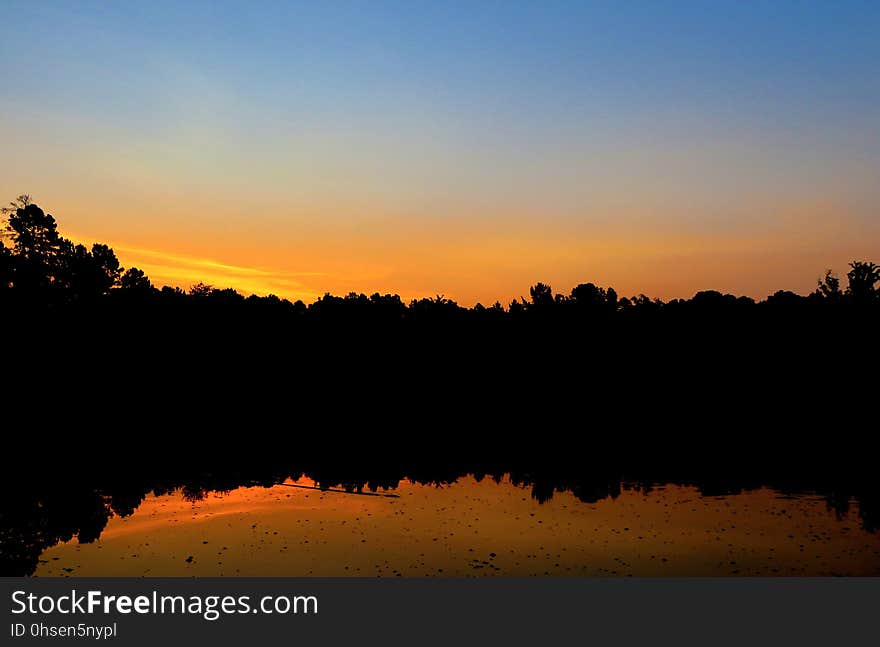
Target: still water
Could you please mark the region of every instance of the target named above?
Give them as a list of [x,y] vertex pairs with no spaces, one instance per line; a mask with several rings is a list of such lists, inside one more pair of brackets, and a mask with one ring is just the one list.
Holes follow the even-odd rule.
[[618,495],[586,503],[569,492],[559,492],[543,504],[531,496],[529,488],[513,484],[508,477],[497,480],[468,476],[442,486],[420,485],[404,479],[395,489],[358,493],[310,489],[316,483],[305,477],[272,486],[240,487],[227,492],[209,492],[199,498],[187,498],[179,491],[145,498],[128,517],[112,516],[96,541],[81,544],[75,537],[43,550],[34,574],[40,576],[505,576],[625,576],[750,575],[771,576],[880,575],[880,534],[863,529],[855,499],[844,513],[833,511],[822,497],[807,494],[785,495],[766,487],[726,496],[704,496],[694,487],[662,484],[648,489],[624,486]]

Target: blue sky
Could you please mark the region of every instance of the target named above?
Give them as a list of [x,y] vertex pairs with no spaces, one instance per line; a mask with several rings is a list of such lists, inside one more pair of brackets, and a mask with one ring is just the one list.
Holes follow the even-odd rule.
[[[803,290],[827,266],[880,247],[876,234],[880,191],[880,3],[844,2],[429,2],[201,3],[3,2],[0,68],[7,95],[0,109],[0,137],[13,149],[0,164],[0,189],[11,196],[26,189],[58,212],[76,232],[155,252],[191,254],[249,267],[262,257],[261,271],[294,272],[286,257],[299,254],[298,271],[326,277],[327,289],[383,287],[413,279],[401,288],[415,293],[445,288],[466,301],[511,293],[513,282],[552,277],[561,288],[586,274],[669,296],[702,285],[685,281],[700,264],[688,250],[680,271],[657,274],[687,250],[715,245],[725,268],[705,275],[733,290],[759,292],[766,281]],[[444,241],[443,254],[392,257],[387,246],[404,239],[409,244]],[[768,268],[763,278],[738,276],[737,263],[749,260]],[[825,228],[815,241],[791,241],[819,219]],[[634,270],[628,240],[646,264],[642,274]],[[324,285],[295,283],[303,294],[321,293]],[[467,279],[488,274],[492,280],[471,291]],[[308,243],[326,250],[323,260],[304,252]],[[602,240],[618,257],[593,253]],[[354,270],[334,257],[359,258]],[[474,244],[485,239],[484,262]]]

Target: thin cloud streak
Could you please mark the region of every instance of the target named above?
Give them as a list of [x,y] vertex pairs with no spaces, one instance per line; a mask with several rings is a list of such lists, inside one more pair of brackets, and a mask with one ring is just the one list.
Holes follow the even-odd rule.
[[304,283],[302,278],[326,276],[325,272],[309,271],[276,271],[264,268],[231,264],[209,258],[167,252],[159,250],[110,243],[125,267],[135,266],[145,271],[154,283],[159,286],[165,285],[188,288],[197,283],[203,282],[218,288],[233,288],[242,293],[265,295],[270,294],[293,299],[311,300],[321,296],[322,292]]
[[[205,268],[212,271],[225,272],[236,275],[267,276],[265,277],[278,276],[276,272],[260,268],[234,265],[225,263],[211,259],[169,253],[158,250],[116,245],[114,249],[133,256],[152,258],[171,266],[194,267]],[[304,271],[284,272],[284,276],[324,276],[326,272]]]

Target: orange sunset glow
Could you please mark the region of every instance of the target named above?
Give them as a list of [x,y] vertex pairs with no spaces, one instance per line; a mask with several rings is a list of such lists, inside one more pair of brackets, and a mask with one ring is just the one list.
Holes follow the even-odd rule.
[[[713,288],[760,298],[781,287],[808,293],[824,268],[845,268],[849,258],[868,256],[874,243],[873,232],[853,214],[833,205],[802,205],[761,209],[741,217],[748,231],[712,231],[698,223],[668,217],[668,229],[653,224],[647,217],[631,214],[593,224],[571,219],[543,223],[527,214],[497,218],[428,218],[340,216],[311,220],[304,212],[283,218],[283,206],[261,207],[250,224],[244,206],[239,215],[228,206],[202,207],[225,224],[216,232],[207,216],[187,214],[184,205],[157,207],[158,213],[114,214],[112,204],[102,208],[99,198],[94,206],[70,206],[66,213],[54,210],[61,223],[72,222],[76,241],[106,240],[113,246],[124,266],[139,266],[158,284],[187,288],[200,281],[219,287],[232,287],[246,294],[272,294],[309,303],[325,293],[371,292],[398,293],[407,299],[442,294],[463,304],[507,302],[524,294],[537,277],[565,292],[585,279],[614,287],[626,295],[642,293],[661,298],[686,297],[701,289]],[[135,223],[161,219],[160,231],[145,230]],[[262,214],[259,229],[252,226]],[[777,214],[763,219],[759,213]]]

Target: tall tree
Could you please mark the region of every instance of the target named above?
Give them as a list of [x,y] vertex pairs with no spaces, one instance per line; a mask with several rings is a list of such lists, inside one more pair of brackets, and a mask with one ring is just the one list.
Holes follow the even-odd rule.
[[539,282],[530,288],[530,295],[533,307],[545,307],[553,304],[553,295],[551,286],[540,282]]
[[132,267],[125,271],[125,273],[121,276],[119,284],[120,288],[125,291],[140,293],[148,293],[153,291],[154,287],[149,279],[143,271],[138,268]]
[[9,214],[7,225],[7,229],[13,244],[13,250],[17,256],[28,259],[45,259],[57,254],[61,238],[58,233],[57,224],[53,216],[47,214],[35,204],[31,202],[29,196],[21,195],[3,211]]
[[836,301],[839,300],[842,295],[839,278],[829,269],[827,269],[824,278],[818,281],[818,287],[816,293],[820,295],[824,298]]
[[57,273],[59,256],[62,239],[58,233],[56,220],[30,201],[29,195],[21,195],[2,211],[8,215],[6,227],[7,234],[12,244],[12,282],[14,286],[28,292],[38,292],[53,286]]
[[0,290],[4,290],[9,288],[12,286],[13,274],[13,262],[14,258],[10,249],[0,239]]
[[848,285],[847,294],[857,303],[868,303],[878,298],[878,291],[875,286],[880,280],[880,267],[872,262],[854,261],[850,263],[850,270],[847,275],[848,281]]

